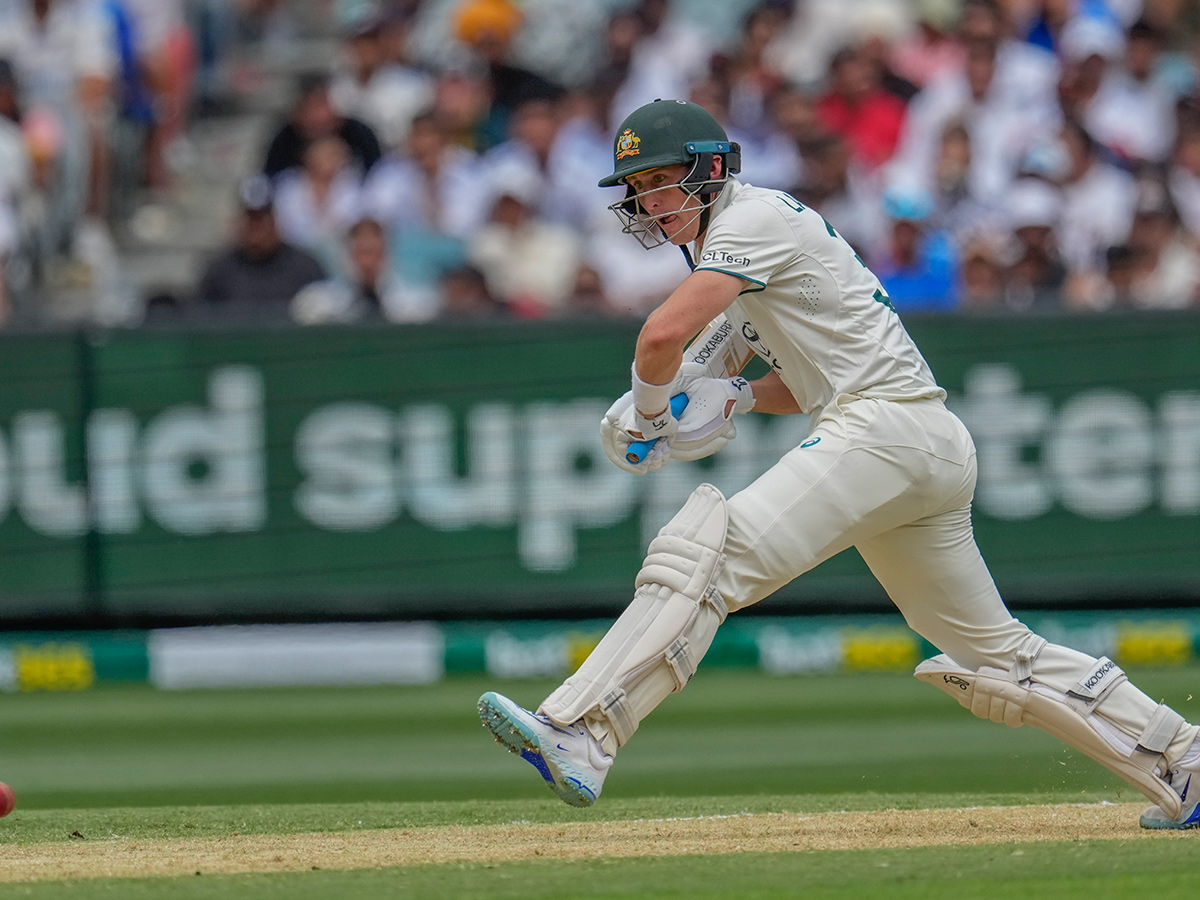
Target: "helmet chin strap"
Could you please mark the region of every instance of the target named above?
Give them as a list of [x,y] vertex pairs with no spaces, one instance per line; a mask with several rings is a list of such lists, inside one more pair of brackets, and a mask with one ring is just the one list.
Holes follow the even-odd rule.
[[[707,205],[702,209],[699,219],[699,225],[696,240],[700,240],[706,232],[711,218],[711,206]],[[690,271],[695,271],[696,265],[686,243],[678,246],[683,254]]]
[[[702,206],[697,235],[697,240],[705,234],[711,219],[711,207],[715,196],[724,189],[729,173],[723,159],[721,177],[719,181],[715,181],[707,176],[711,171],[715,155],[711,153],[702,153],[697,155],[696,160],[691,173],[685,178],[684,183],[691,181],[698,185],[695,194],[701,200]],[[702,172],[706,177],[698,177]]]
[[[727,175],[724,173],[720,183],[714,184],[709,178],[698,182],[698,188],[693,194],[701,199],[702,207],[699,217],[699,226],[697,232],[696,240],[701,239],[706,232],[711,220],[711,212],[712,198],[724,188]],[[684,180],[684,185],[691,181],[695,183],[697,173],[701,171],[710,172],[714,155],[710,153],[698,154],[692,171]],[[686,244],[680,244],[680,248],[691,271],[695,271],[696,265]]]

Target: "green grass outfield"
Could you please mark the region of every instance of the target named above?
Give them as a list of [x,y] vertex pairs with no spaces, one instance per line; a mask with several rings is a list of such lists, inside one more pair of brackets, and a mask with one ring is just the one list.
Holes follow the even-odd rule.
[[[1136,800],[1139,796],[1106,771],[1031,728],[1011,729],[976,720],[945,695],[904,675],[820,675],[778,678],[747,671],[701,671],[686,692],[667,700],[623,751],[596,809],[575,811],[557,802],[530,767],[496,747],[477,722],[475,700],[484,689],[496,689],[532,705],[554,685],[457,677],[429,687],[159,693],[147,688],[106,688],[84,693],[6,695],[0,701],[0,778],[17,789],[19,810],[0,822],[0,850],[83,835],[82,840],[126,840],[533,822],[578,822],[755,812],[938,807]],[[373,869],[140,880],[99,880],[0,885],[0,897],[325,897],[855,897],[885,888],[886,897],[1195,897],[1200,881],[1200,832],[1151,840],[1097,841],[941,848],[877,849],[564,861],[533,860],[484,866],[462,863]],[[1200,667],[1194,667],[1130,671],[1138,685],[1195,721],[1200,715]]]

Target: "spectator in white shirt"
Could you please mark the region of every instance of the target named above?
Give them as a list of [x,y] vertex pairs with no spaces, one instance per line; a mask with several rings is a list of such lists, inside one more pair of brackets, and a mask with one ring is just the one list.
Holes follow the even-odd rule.
[[359,218],[361,206],[361,182],[358,170],[352,165],[350,151],[343,141],[335,136],[325,136],[315,140],[305,149],[302,167],[287,170],[277,178],[275,192],[275,215],[281,236],[287,243],[312,253],[329,272],[346,273],[346,262],[342,248],[343,239],[349,228]]
[[582,258],[580,240],[570,231],[539,220],[535,213],[535,202],[540,187],[536,178],[526,178],[515,172],[510,181],[497,187],[490,220],[470,241],[469,260],[485,274],[490,291],[512,311],[525,318],[565,313],[571,297]]
[[1128,241],[1129,245],[1144,261],[1133,285],[1133,298],[1137,307],[1155,309],[1182,309],[1195,305],[1200,298],[1200,255],[1195,238],[1182,227],[1164,183],[1152,178],[1140,182],[1138,202]]
[[1083,121],[1095,139],[1132,163],[1164,161],[1170,152],[1175,136],[1174,94],[1168,86],[1154,77],[1162,48],[1162,35],[1145,21],[1138,21],[1128,30],[1123,62],[1110,62],[1095,95],[1084,109]]
[[361,120],[371,127],[385,147],[392,148],[400,145],[406,140],[413,118],[432,103],[434,96],[434,80],[430,74],[416,67],[404,65],[391,58],[389,23],[380,15],[371,13],[358,18],[351,24],[344,47],[345,62],[334,77],[330,86],[330,94],[334,105],[342,115]]
[[466,263],[466,242],[482,227],[490,208],[479,157],[471,150],[452,142],[440,118],[431,111],[414,118],[406,147],[388,154],[370,173],[363,191],[365,213],[383,223],[391,234],[393,261],[408,296],[422,296],[427,304],[437,304],[439,278]]
[[509,119],[509,138],[486,152],[482,159],[487,184],[494,190],[509,176],[525,179],[533,178],[541,180],[546,189],[539,196],[536,212],[539,217],[551,221],[564,221],[564,210],[559,198],[558,174],[550,163],[559,128],[559,104],[557,100],[546,98],[529,98],[515,107]]
[[1192,112],[1182,116],[1178,135],[1168,172],[1168,184],[1171,200],[1183,223],[1194,238],[1200,238],[1200,114]]
[[1099,90],[1110,64],[1117,65],[1124,51],[1124,36],[1112,23],[1091,17],[1077,16],[1066,23],[1062,30],[1058,45],[1062,63],[1062,72],[1058,87],[1060,105],[1066,117],[1081,119]]
[[1080,123],[1069,119],[1063,126],[1061,137],[1068,162],[1067,172],[1062,184],[1063,208],[1059,226],[1060,247],[1068,273],[1066,288],[1068,304],[1082,308],[1096,308],[1100,295],[1098,288],[1107,264],[1106,255],[1108,248],[1125,243],[1132,223],[1137,194],[1135,181],[1128,172],[1103,160],[1098,153],[1095,141]]
[[487,215],[486,200],[481,184],[482,174],[479,157],[471,150],[451,142],[439,119],[432,112],[424,112],[414,118],[406,145],[388,154],[369,173],[363,192],[363,205],[366,213],[382,222],[389,229],[401,234],[415,231],[432,232],[463,240],[480,227]]
[[1016,38],[1014,32],[1017,27],[1008,9],[1018,7],[1012,3],[1001,4],[993,0],[968,0],[964,3],[960,26],[960,39],[968,46],[979,42],[996,44],[994,88],[999,99],[1007,105],[1026,110],[1031,118],[1047,118],[1051,109],[1057,109],[1055,90],[1060,74],[1059,61],[1052,52]]
[[628,68],[614,95],[610,115],[611,122],[620,122],[632,111],[645,103],[664,97],[685,98],[694,83],[708,74],[715,45],[707,35],[672,8],[666,0],[641,0],[631,8],[637,23],[637,38],[631,50]]
[[713,41],[699,28],[679,13],[680,4],[674,5],[667,0],[640,0],[634,7],[645,28],[634,52],[635,58],[640,57],[653,58],[663,62],[679,73],[686,83],[694,82],[708,73],[710,61],[715,47]]
[[109,138],[113,112],[110,94],[119,63],[111,22],[99,0],[7,0],[0,4],[0,57],[12,61],[27,109],[54,117],[62,134],[61,151],[55,161],[47,214],[43,224],[42,249],[46,254],[67,250],[84,215],[98,217],[106,213],[108,198]]
[[1021,92],[1001,84],[997,44],[980,38],[969,43],[965,70],[933,83],[914,98],[909,107],[899,147],[889,167],[900,177],[916,179],[932,190],[943,133],[952,121],[961,121],[968,131],[972,150],[968,180],[971,192],[981,203],[993,203],[1000,197],[1016,172],[1017,162],[1030,146],[1053,135],[1061,122],[1057,107],[1024,102],[1019,99]]
[[301,324],[348,323],[365,321],[418,322],[432,320],[440,312],[436,294],[425,291],[408,291],[393,267],[390,256],[390,241],[385,229],[376,219],[364,218],[352,225],[346,238],[347,273],[343,276],[313,283],[302,289],[290,302],[291,319]]
[[614,215],[607,209],[610,201],[603,190],[596,188],[597,182],[610,172],[612,160],[612,137],[607,119],[609,101],[602,91],[581,90],[569,93],[562,103],[561,124],[555,137],[551,154],[561,218],[585,236],[597,229],[607,230]]

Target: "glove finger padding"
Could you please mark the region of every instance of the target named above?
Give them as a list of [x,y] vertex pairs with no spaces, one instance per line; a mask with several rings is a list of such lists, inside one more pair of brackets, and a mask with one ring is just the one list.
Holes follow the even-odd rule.
[[600,424],[601,445],[606,455],[617,467],[633,474],[642,475],[660,468],[669,462],[671,453],[669,442],[665,440],[658,440],[641,463],[635,465],[628,462],[626,455],[630,446],[636,440],[627,432],[633,425],[635,414],[632,392],[628,392],[614,403],[606,413]]
[[686,361],[681,364],[673,382],[672,395],[683,392],[691,397],[694,385],[701,381],[714,380],[712,376],[704,365],[690,361]]
[[671,457],[683,461],[694,461],[717,453],[736,437],[736,426],[732,420],[726,420],[719,427],[702,438],[686,441],[682,441],[677,437],[671,441]]
[[615,425],[626,411],[632,409],[634,401],[632,391],[628,391],[614,402],[606,412],[603,421],[608,421]]

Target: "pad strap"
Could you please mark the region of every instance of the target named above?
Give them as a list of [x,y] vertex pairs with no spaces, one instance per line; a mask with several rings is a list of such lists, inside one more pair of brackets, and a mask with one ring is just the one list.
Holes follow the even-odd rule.
[[1031,631],[1017,648],[1015,652],[1015,660],[1009,672],[1009,677],[1018,684],[1031,680],[1033,663],[1047,644],[1047,640]]
[[682,689],[690,680],[697,670],[699,660],[694,658],[690,650],[690,646],[686,637],[681,636],[668,647],[665,656],[665,660],[673,671],[678,689]]
[[616,734],[618,744],[623,744],[637,730],[640,720],[635,713],[624,689],[618,686],[613,689],[600,700],[598,707],[600,714],[608,720]]
[[1123,670],[1107,657],[1100,657],[1095,663],[1066,694],[1068,701],[1077,712],[1086,715],[1098,707],[1104,699],[1119,685],[1128,680]]
[[1185,719],[1179,714],[1165,705],[1159,704],[1139,738],[1135,750],[1146,754],[1163,755],[1179,730],[1187,724]]

